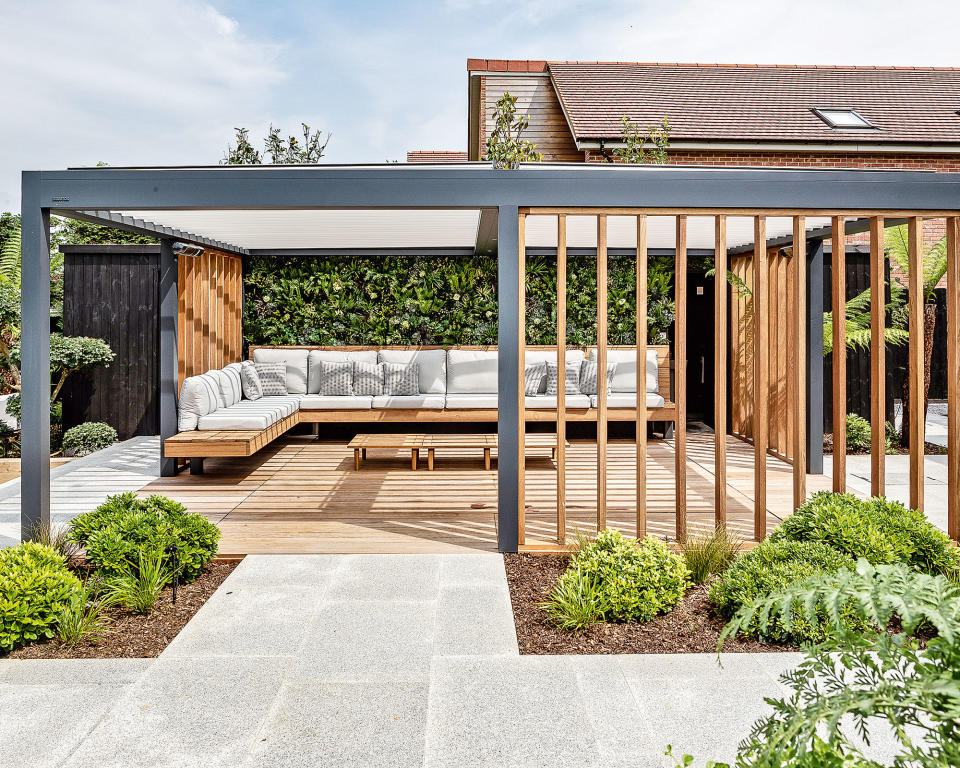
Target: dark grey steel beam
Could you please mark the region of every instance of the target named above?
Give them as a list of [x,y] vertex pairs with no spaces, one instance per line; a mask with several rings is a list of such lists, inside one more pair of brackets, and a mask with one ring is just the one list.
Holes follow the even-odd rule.
[[517,552],[519,540],[518,516],[519,512],[519,430],[522,416],[518,400],[518,390],[521,373],[519,365],[519,274],[518,207],[508,205],[499,207],[498,216],[498,462],[498,547],[500,552]]
[[174,240],[170,238],[163,238],[160,243],[159,274],[159,366],[160,379],[159,410],[161,448],[160,453],[160,474],[165,477],[174,476],[177,472],[177,460],[165,456],[164,441],[177,433],[177,388],[178,366],[177,341],[178,291],[178,262],[173,250]]
[[41,204],[40,174],[35,172],[24,172],[22,176],[22,245],[21,310],[21,536],[24,540],[36,537],[38,526],[50,526],[50,283],[49,210]]
[[823,239],[807,240],[807,332],[806,336],[807,352],[807,472],[813,474],[823,474],[824,375],[823,358],[824,256]]

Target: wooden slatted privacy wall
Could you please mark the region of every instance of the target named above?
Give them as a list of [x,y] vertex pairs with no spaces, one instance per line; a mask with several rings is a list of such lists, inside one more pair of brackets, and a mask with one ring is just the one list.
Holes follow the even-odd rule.
[[793,222],[793,252],[791,262],[793,298],[792,304],[794,308],[791,335],[793,342],[793,363],[795,375],[789,378],[792,384],[790,402],[792,413],[793,505],[796,509],[806,500],[806,481],[807,449],[806,438],[807,408],[807,348],[806,343],[807,291],[805,217],[796,215]]
[[675,427],[675,501],[676,535],[678,540],[686,540],[686,506],[687,502],[686,471],[686,344],[687,325],[686,321],[687,307],[687,216],[678,214],[676,221],[675,276],[674,282],[675,298],[675,330],[674,347],[675,369],[675,401],[677,405]]
[[727,249],[726,216],[717,216],[715,220],[715,336],[714,387],[715,476],[715,521],[717,526],[725,525],[727,518],[726,477],[727,393],[727,323],[729,287],[725,277],[728,268]]
[[948,367],[948,484],[947,492],[948,506],[948,533],[953,540],[960,540],[960,217],[951,217],[947,221],[947,291],[948,326],[947,333]]
[[567,223],[565,214],[559,214],[558,218],[557,247],[557,363],[558,378],[557,399],[557,443],[556,456],[557,478],[557,542],[563,545],[566,541],[566,353],[566,281],[567,277],[566,228]]
[[834,216],[832,220],[832,262],[831,266],[832,284],[832,347],[833,399],[832,403],[833,415],[833,451],[832,460],[833,492],[846,492],[846,411],[847,407],[846,386],[846,281],[845,232],[844,216]]
[[179,256],[178,264],[178,388],[185,378],[241,360],[242,354],[242,259],[238,256],[207,249],[199,257]]
[[601,213],[597,218],[597,391],[598,397],[596,434],[597,438],[597,530],[603,530],[606,526],[607,480],[607,397],[606,374],[608,323],[607,312],[607,216]]
[[636,434],[636,534],[639,539],[646,535],[646,468],[647,446],[646,399],[647,297],[647,217],[640,214],[637,219],[636,292],[636,301],[637,313],[635,330],[637,351],[637,376],[636,387],[637,395]]
[[910,508],[923,510],[923,493],[924,437],[925,427],[923,414],[924,410],[924,340],[922,232],[922,218],[915,216],[908,218],[908,240],[909,279],[908,298],[909,322],[908,372],[909,382],[909,403],[903,405],[909,408],[910,486]]
[[766,315],[769,299],[767,293],[769,276],[767,266],[766,217],[756,216],[754,222],[753,312],[754,323],[753,344],[754,357],[753,362],[754,384],[753,391],[758,394],[753,403],[754,483],[754,533],[757,540],[762,540],[766,535],[766,463],[768,428],[768,399],[762,395],[768,391],[769,373],[768,365],[769,355],[769,341]]
[[886,397],[885,390],[885,335],[885,269],[884,218],[879,216],[873,216],[870,223],[870,275],[871,297],[871,495],[883,495],[885,490]]

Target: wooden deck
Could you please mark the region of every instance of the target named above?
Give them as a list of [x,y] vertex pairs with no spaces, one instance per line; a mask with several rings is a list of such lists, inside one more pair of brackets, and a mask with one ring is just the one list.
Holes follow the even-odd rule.
[[[483,469],[483,460],[476,450],[452,449],[437,455],[435,471],[411,471],[409,450],[370,450],[360,472],[354,472],[352,452],[345,445],[320,442],[310,437],[285,437],[250,458],[208,458],[204,475],[161,478],[142,489],[142,493],[165,493],[217,523],[223,532],[221,555],[264,553],[409,553],[496,550],[497,463],[490,472]],[[547,451],[533,450],[527,458],[526,546],[555,546],[556,468]],[[596,511],[596,445],[574,440],[567,450],[567,532],[594,530]],[[674,455],[672,442],[651,440],[648,449],[648,532],[674,537]],[[690,527],[713,525],[713,434],[688,434],[687,515]],[[610,442],[608,449],[607,522],[634,535],[634,443]],[[730,436],[728,440],[728,514],[730,525],[749,537],[752,530],[753,446]],[[771,457],[768,461],[768,531],[791,510],[792,467]],[[808,476],[808,492],[829,488],[828,477]]]

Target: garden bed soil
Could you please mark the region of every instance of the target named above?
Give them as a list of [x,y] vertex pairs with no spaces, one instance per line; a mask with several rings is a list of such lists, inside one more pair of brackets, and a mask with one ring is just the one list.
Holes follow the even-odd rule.
[[[549,623],[545,611],[537,604],[547,599],[557,579],[569,563],[569,556],[522,553],[504,555],[506,569],[520,653],[545,655],[564,654],[715,653],[725,621],[715,615],[707,594],[708,586],[692,587],[674,610],[644,624],[630,623],[599,623],[583,631],[567,632]],[[727,638],[723,647],[723,652],[767,652],[796,651],[796,647],[760,642],[754,638]]]
[[27,659],[54,658],[59,659],[98,658],[153,658],[160,654],[234,569],[238,565],[238,561],[211,561],[193,583],[178,585],[176,605],[172,604],[171,588],[166,588],[152,611],[145,615],[130,614],[118,609],[111,609],[107,613],[110,620],[103,638],[93,642],[68,645],[55,641],[30,645],[15,650],[4,658]]

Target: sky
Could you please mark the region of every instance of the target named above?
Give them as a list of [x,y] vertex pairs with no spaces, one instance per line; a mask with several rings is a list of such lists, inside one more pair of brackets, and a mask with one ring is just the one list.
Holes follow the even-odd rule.
[[449,0],[445,2],[265,0],[149,0],[0,0],[0,66],[3,100],[0,104],[0,210],[19,211],[19,171],[91,165],[178,165],[219,163],[237,125],[247,127],[258,140],[270,124],[297,133],[301,121],[331,134],[326,162],[376,162],[402,160],[410,149],[466,149],[467,58],[960,66],[960,3],[944,1],[756,0],[705,0],[576,2],[572,0]]

